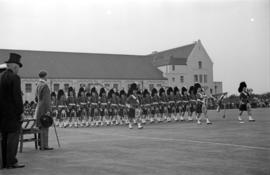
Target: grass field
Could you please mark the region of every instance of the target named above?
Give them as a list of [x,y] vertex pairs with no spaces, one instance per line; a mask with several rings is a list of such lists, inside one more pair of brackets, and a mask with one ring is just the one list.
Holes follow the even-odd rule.
[[[11,170],[0,170],[0,174],[41,175],[64,175],[87,174],[91,175],[102,174],[100,175],[111,174],[119,175],[136,174],[141,175],[145,174],[160,175],[220,175],[270,175],[270,109],[254,109],[253,111],[256,122],[246,122],[242,124],[237,121],[237,110],[231,110],[226,112],[226,118],[224,119],[215,111],[209,111],[209,115],[214,125],[198,125],[194,123],[167,123],[146,125],[143,130],[134,129],[130,130],[126,127],[121,126],[113,127],[87,128],[76,128],[57,129],[61,144],[61,148],[57,148],[57,144],[53,129],[50,130],[50,145],[56,149],[52,151],[35,151],[33,143],[26,143],[22,154],[17,154],[20,162],[26,164],[26,168]],[[243,119],[248,120],[244,116]]]

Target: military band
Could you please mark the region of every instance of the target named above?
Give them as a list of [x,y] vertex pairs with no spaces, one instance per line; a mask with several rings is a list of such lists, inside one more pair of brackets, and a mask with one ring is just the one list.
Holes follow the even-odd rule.
[[[180,89],[177,87],[161,87],[158,91],[155,87],[149,92],[146,88],[142,91],[138,88],[136,84],[132,84],[127,92],[122,89],[119,94],[116,89],[107,89],[102,87],[98,93],[94,86],[88,93],[84,88],[80,88],[77,97],[74,89],[70,87],[66,96],[63,90],[59,90],[57,94],[53,92],[51,96],[52,115],[55,121],[56,126],[63,127],[91,127],[115,125],[122,125],[127,124],[129,128],[133,128],[134,123],[141,129],[144,124],[151,123],[187,121],[192,122],[195,118],[197,123],[201,125],[202,117],[204,117],[207,125],[212,123],[208,117],[207,110],[209,106],[209,100],[213,101],[217,107],[217,111],[219,112],[225,97],[228,93],[222,93],[217,96],[207,95],[204,89],[199,83],[196,83],[188,89],[185,86]],[[239,120],[243,120],[241,118],[243,111],[247,111],[249,116],[249,121],[254,121],[251,115],[250,105],[248,99],[251,91],[239,86],[241,103],[240,108]]]

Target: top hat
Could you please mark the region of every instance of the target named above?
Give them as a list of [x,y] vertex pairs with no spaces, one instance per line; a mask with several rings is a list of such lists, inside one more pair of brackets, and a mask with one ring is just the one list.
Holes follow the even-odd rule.
[[21,62],[20,61],[21,55],[14,53],[10,53],[9,60],[4,63],[13,63],[18,64],[21,68],[23,66]]

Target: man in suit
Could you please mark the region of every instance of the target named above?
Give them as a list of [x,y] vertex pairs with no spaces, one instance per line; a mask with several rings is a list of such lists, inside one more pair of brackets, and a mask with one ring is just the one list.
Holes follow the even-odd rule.
[[47,72],[43,71],[42,70],[39,74],[39,78],[40,78],[39,82],[37,86],[36,93],[37,104],[35,116],[37,120],[37,125],[40,129],[41,131],[40,138],[42,141],[40,144],[40,149],[43,150],[52,150],[53,148],[48,147],[48,136],[49,128],[45,127],[41,125],[40,120],[43,115],[50,115],[51,111],[51,100],[50,91],[48,85],[46,84],[47,78]]
[[17,157],[16,159],[19,140],[19,134],[21,126],[21,122],[23,113],[23,106],[21,86],[21,81],[19,76],[17,75],[19,70],[22,66],[22,64],[20,61],[21,56],[15,53],[10,53],[9,61],[6,61],[7,69],[0,74],[0,131],[2,134],[2,148],[3,164],[4,168],[21,168],[25,166],[18,163]]

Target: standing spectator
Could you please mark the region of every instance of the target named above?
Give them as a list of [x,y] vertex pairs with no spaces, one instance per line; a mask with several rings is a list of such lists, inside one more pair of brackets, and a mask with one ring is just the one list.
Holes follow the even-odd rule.
[[0,74],[0,108],[1,106],[0,113],[0,131],[2,134],[2,139],[3,137],[2,143],[3,167],[8,169],[13,168],[21,168],[25,166],[19,163],[16,157],[18,148],[20,128],[21,128],[21,122],[23,114],[23,104],[21,86],[21,81],[19,76],[17,75],[19,70],[22,66],[22,64],[20,61],[21,56],[15,53],[10,53],[9,61],[6,61],[7,65],[7,69]]
[[40,79],[37,86],[36,93],[37,105],[35,115],[36,120],[37,118],[37,125],[40,129],[41,131],[40,138],[43,142],[44,143],[40,143],[40,149],[43,150],[51,150],[54,148],[49,148],[48,145],[48,136],[49,128],[45,127],[42,126],[40,120],[43,115],[50,115],[51,111],[51,104],[50,91],[48,85],[46,84],[47,78],[47,72],[43,71],[42,70],[39,74],[39,77]]

